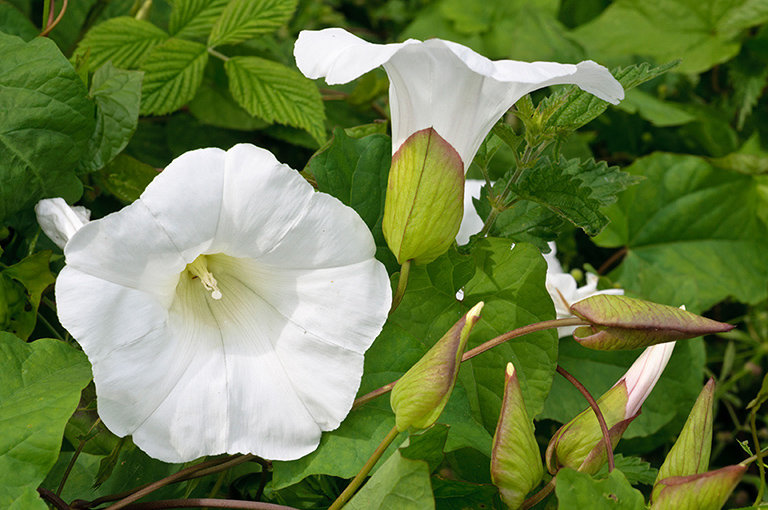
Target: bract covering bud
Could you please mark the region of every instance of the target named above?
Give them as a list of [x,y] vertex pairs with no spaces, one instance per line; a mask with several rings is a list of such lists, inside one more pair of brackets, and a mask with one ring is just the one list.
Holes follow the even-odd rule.
[[694,475],[704,473],[708,469],[711,451],[713,419],[713,398],[715,387],[714,379],[710,378],[700,394],[692,409],[679,437],[668,454],[657,475],[656,483],[668,477],[676,477]]
[[594,296],[573,304],[570,308],[574,315],[591,323],[591,326],[580,326],[573,334],[574,339],[586,347],[599,350],[627,350],[714,333],[730,331],[734,326],[705,318],[682,309],[618,295],[603,295]]
[[398,381],[391,392],[390,403],[396,415],[396,426],[399,433],[412,426],[420,429],[428,427],[435,423],[445,406],[456,382],[463,354],[472,328],[479,319],[484,302],[479,302],[466,314]]
[[736,486],[740,481],[747,468],[746,466],[734,465],[700,474],[685,476],[677,476],[669,477],[655,483],[651,497],[651,510],[717,510],[721,509]]
[[491,463],[491,479],[499,490],[502,500],[512,510],[518,509],[522,504],[527,494],[539,484],[543,475],[543,468],[540,452],[534,434],[534,426],[526,410],[519,381],[513,365],[509,363],[506,370],[504,394],[500,416],[494,436]]
[[454,240],[459,229],[463,214],[464,174],[464,164],[455,149],[431,127],[414,133],[404,142],[393,156],[389,175],[382,228],[386,241],[400,264],[412,258],[417,264],[429,263],[446,251]]

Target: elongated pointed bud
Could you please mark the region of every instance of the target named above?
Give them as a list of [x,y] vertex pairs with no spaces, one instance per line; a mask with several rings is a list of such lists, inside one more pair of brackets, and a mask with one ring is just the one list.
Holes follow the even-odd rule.
[[655,483],[651,497],[651,510],[720,510],[746,471],[747,466],[735,465],[708,472],[694,475],[669,477]]
[[400,264],[412,258],[419,265],[430,262],[445,252],[453,242],[459,229],[463,215],[464,173],[464,164],[455,149],[431,127],[416,132],[405,141],[393,156],[389,175],[382,228],[386,241]]
[[503,502],[512,510],[518,509],[522,504],[527,494],[538,485],[543,476],[543,468],[539,448],[534,435],[534,426],[526,410],[519,381],[513,365],[509,362],[505,376],[505,387],[500,416],[494,436],[491,463],[491,479],[499,490]]
[[416,428],[427,428],[434,423],[442,412],[455,385],[463,354],[472,328],[479,319],[484,302],[480,302],[471,309],[397,382],[391,393],[390,404],[396,415],[396,424],[398,431],[402,432],[412,426]]
[[573,334],[574,339],[586,347],[599,350],[627,350],[714,333],[730,331],[734,326],[705,318],[678,308],[649,302],[618,295],[603,295],[594,296],[573,304],[570,309],[574,315],[591,323],[591,326],[580,326]]
[[713,419],[713,399],[715,387],[714,379],[710,379],[704,387],[693,407],[679,437],[668,454],[657,475],[656,482],[669,477],[694,475],[704,473],[708,469],[711,451]]

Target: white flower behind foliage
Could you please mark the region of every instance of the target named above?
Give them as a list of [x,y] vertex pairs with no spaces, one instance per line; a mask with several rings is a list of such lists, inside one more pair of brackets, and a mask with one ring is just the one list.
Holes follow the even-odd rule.
[[66,263],[55,285],[60,320],[82,346],[93,366],[99,414],[106,425],[119,436],[132,435],[135,443],[153,457],[170,462],[184,462],[206,455],[249,452],[269,459],[290,460],[306,455],[318,446],[322,431],[335,430],[350,410],[363,373],[363,355],[382,328],[392,298],[385,267],[374,259],[375,245],[368,228],[355,211],[328,195],[316,192],[298,173],[279,163],[270,152],[250,145],[238,145],[228,151],[212,148],[189,152],[176,159],[149,185],[139,200],[118,212],[86,224],[71,236],[65,247]]

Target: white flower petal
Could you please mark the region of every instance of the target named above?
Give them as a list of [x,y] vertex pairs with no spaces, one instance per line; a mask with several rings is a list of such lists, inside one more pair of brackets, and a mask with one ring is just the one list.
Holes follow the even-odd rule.
[[623,378],[616,383],[626,380],[628,400],[626,407],[626,417],[634,416],[647,398],[662,374],[674,350],[675,341],[651,346],[645,349],[629,369]]
[[35,206],[35,210],[38,222],[45,233],[53,242],[63,249],[68,241],[76,231],[89,221],[90,217],[90,211],[81,206],[70,207],[63,199],[64,198],[58,198],[44,199],[39,201]]
[[484,180],[472,179],[465,179],[464,202],[464,209],[462,221],[456,240],[459,245],[463,245],[469,242],[471,236],[481,231],[484,223],[476,211],[473,201],[474,198],[480,199],[481,189],[485,182]]

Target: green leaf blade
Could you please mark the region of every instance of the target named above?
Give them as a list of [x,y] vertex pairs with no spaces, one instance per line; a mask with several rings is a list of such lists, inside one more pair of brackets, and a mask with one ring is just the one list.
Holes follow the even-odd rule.
[[171,36],[183,38],[195,39],[208,37],[216,21],[221,15],[225,8],[229,4],[229,0],[177,0],[174,4],[171,14],[168,28]]
[[95,69],[110,61],[116,67],[124,69],[136,69],[149,54],[153,48],[166,41],[169,37],[167,33],[145,20],[140,20],[130,17],[118,17],[107,20],[90,30],[79,44],[72,59],[83,57],[89,52],[88,61],[90,67]]
[[273,32],[288,22],[296,8],[298,0],[232,0],[224,10],[214,25],[207,44],[212,47],[228,44],[236,44],[247,40],[259,35]]

